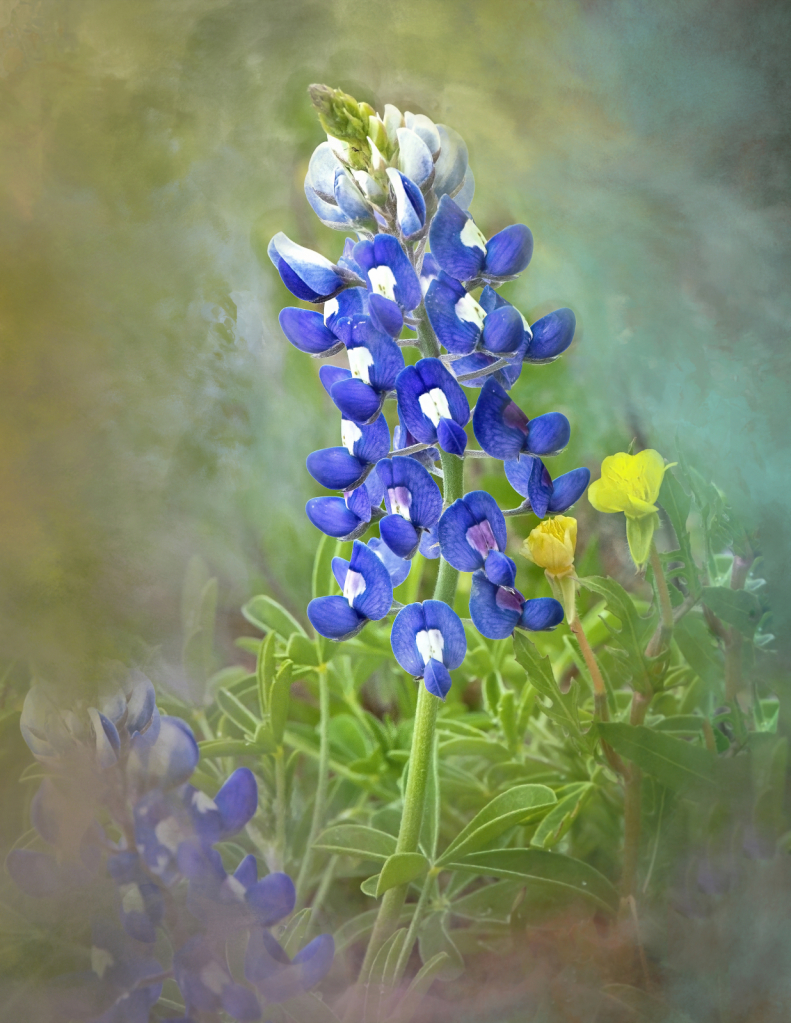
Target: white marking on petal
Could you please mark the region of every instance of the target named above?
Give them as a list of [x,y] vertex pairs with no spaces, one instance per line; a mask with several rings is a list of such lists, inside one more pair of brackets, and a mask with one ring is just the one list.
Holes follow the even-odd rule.
[[444,647],[444,638],[439,630],[435,629],[424,630],[416,634],[416,645],[425,665],[432,657],[441,663]]
[[137,912],[141,913],[145,911],[145,905],[140,888],[136,883],[119,886],[122,907],[125,913]]
[[174,854],[177,852],[179,845],[183,839],[183,834],[179,823],[176,818],[171,816],[164,819],[158,823],[154,829],[155,836],[160,844]]
[[452,419],[446,395],[440,388],[432,388],[431,390],[420,395],[419,402],[422,411],[431,421],[436,428],[442,418],[448,419]]
[[525,332],[527,333],[528,337],[532,339],[533,333],[532,335],[532,330],[529,324],[524,315],[520,311],[520,316],[522,320]]
[[243,901],[246,890],[245,886],[235,877],[229,874],[224,883],[226,887],[232,894],[236,898],[240,901]]
[[204,814],[212,810],[216,810],[217,808],[215,802],[207,795],[200,791],[196,791],[192,798],[193,805],[199,813]]
[[368,270],[368,276],[372,291],[377,293],[392,301],[395,301],[394,288],[396,284],[396,279],[390,267],[383,265]]
[[328,319],[332,316],[337,314],[339,310],[339,304],[338,299],[334,298],[324,303],[323,315],[324,323],[327,324]]
[[468,292],[454,305],[454,311],[457,318],[461,321],[475,324],[477,327],[482,328],[487,314],[477,301]]
[[343,591],[343,596],[352,607],[354,599],[365,591],[366,587],[365,578],[359,573],[348,569],[345,580]]
[[93,946],[91,950],[91,969],[101,980],[105,971],[115,963],[113,956],[105,949],[99,947]]
[[345,164],[349,164],[349,152],[350,148],[349,143],[343,141],[327,133],[327,139],[332,150],[336,157]]
[[466,247],[473,248],[478,248],[485,254],[487,250],[485,237],[478,228],[474,221],[471,218],[466,221],[465,225],[460,234],[460,240]]
[[200,979],[203,985],[211,992],[219,996],[227,985],[228,979],[224,969],[217,963],[213,961],[204,966],[200,972]]
[[348,451],[350,455],[354,455],[354,445],[362,436],[362,431],[356,424],[351,421],[346,419],[342,419],[341,424],[341,430],[342,444]]
[[350,367],[353,377],[360,379],[366,384],[370,384],[369,373],[369,369],[374,364],[374,359],[370,351],[362,346],[352,348],[348,348],[347,353]]
[[408,521],[411,521],[410,508],[412,501],[412,497],[411,493],[407,488],[399,486],[394,488],[388,488],[388,495],[392,514],[400,515]]

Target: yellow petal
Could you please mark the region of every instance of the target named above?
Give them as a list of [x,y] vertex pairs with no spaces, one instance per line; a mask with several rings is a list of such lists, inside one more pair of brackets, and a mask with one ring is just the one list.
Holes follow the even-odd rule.
[[577,532],[577,521],[573,517],[557,516],[544,520],[531,532],[524,544],[523,555],[553,575],[560,575],[569,572],[573,565]]
[[640,518],[657,512],[655,504],[666,468],[662,456],[654,449],[647,449],[635,455],[621,452],[603,459],[601,471],[601,478],[589,486],[588,499],[596,510],[608,513],[623,512],[630,518]]

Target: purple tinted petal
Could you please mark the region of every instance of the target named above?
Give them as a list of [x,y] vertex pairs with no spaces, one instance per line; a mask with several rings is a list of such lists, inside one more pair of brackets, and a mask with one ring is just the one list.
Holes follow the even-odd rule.
[[[391,459],[382,459],[378,464],[377,470],[385,486],[385,495],[388,511],[392,510],[392,497],[391,490],[408,492],[409,517],[415,527],[431,528],[439,519],[442,509],[442,496],[436,483],[426,468],[414,459],[407,456],[395,456]],[[405,495],[401,494],[401,504]]]
[[382,518],[379,523],[380,534],[382,539],[389,549],[401,559],[411,559],[417,551],[420,539],[420,534],[410,521],[397,514],[391,514]]
[[562,413],[552,412],[530,419],[525,449],[536,455],[550,456],[559,453],[567,445],[570,438],[570,425],[568,420]]
[[472,576],[471,592],[469,604],[470,616],[479,633],[489,639],[502,639],[511,635],[520,617],[520,611],[501,607],[497,602],[498,587],[488,580],[483,571],[478,571]]
[[335,447],[314,452],[309,455],[306,461],[306,465],[309,473],[317,482],[329,489],[340,490],[352,489],[360,483],[365,474],[367,467],[361,460],[349,454],[345,447]]
[[394,621],[391,633],[391,644],[394,655],[400,666],[411,675],[418,677],[423,676],[424,662],[417,648],[416,637],[418,632],[423,631],[426,627],[422,604],[418,603],[408,604],[398,612]]
[[537,321],[532,326],[533,336],[526,357],[526,361],[537,363],[552,361],[565,351],[570,345],[573,339],[576,326],[576,318],[571,309],[563,308],[551,313]]
[[525,225],[518,224],[510,226],[492,237],[487,243],[487,251],[483,271],[484,276],[498,277],[511,276],[522,272],[530,262],[533,250],[533,235]]
[[563,606],[553,598],[535,598],[525,601],[518,627],[532,631],[546,631],[554,628],[563,621],[564,615]]
[[431,251],[439,266],[451,276],[459,280],[468,280],[477,277],[484,264],[485,253],[480,247],[464,245],[460,237],[470,217],[447,194],[442,196],[437,212],[433,217],[429,234]]
[[218,792],[214,800],[221,817],[222,838],[234,834],[243,828],[256,812],[258,803],[258,792],[255,777],[248,768],[244,767],[235,770]]
[[466,448],[468,438],[463,428],[457,423],[450,419],[442,418],[437,427],[437,437],[440,447],[449,454],[459,456],[463,455]]
[[445,666],[452,670],[460,666],[466,654],[467,644],[463,626],[459,617],[451,607],[442,601],[432,599],[423,602],[423,611],[427,630],[437,629],[442,633],[444,644],[442,658]]
[[253,1023],[261,1018],[261,1008],[258,1000],[254,993],[240,984],[232,983],[223,988],[221,1001],[223,1009],[234,1019],[242,1023]]
[[291,965],[288,957],[274,937],[266,931],[256,930],[251,932],[245,959],[245,976],[256,988],[264,998],[271,1002],[281,1002],[292,998],[303,990],[303,983],[300,969]]
[[548,507],[549,511],[559,513],[568,510],[581,496],[590,482],[590,470],[585,467],[581,467],[560,476],[554,482],[552,495]]
[[506,476],[513,489],[524,498],[528,497],[530,480],[535,460],[533,456],[523,453],[516,458],[505,460],[504,467]]
[[365,618],[358,614],[348,603],[344,597],[338,595],[314,598],[308,605],[307,614],[313,628],[321,635],[331,639],[340,641],[350,638],[362,629],[366,622]]
[[497,503],[493,497],[485,491],[477,490],[465,494],[463,499],[477,522],[487,520],[493,533],[498,550],[504,550],[507,544],[507,530],[504,516]]
[[490,582],[501,587],[513,588],[515,584],[516,566],[513,560],[506,555],[498,551],[491,551],[485,562],[485,573]]
[[484,450],[493,457],[504,459],[514,459],[526,444],[526,428],[522,425],[526,418],[511,400],[507,393],[497,381],[489,378],[483,386],[473,414],[473,428],[476,438]]
[[259,924],[263,927],[268,927],[287,916],[293,911],[296,900],[296,894],[293,882],[287,874],[280,872],[276,872],[268,875],[259,881],[246,892],[246,902],[255,915]]
[[438,525],[438,536],[442,557],[453,567],[461,571],[470,572],[482,567],[483,557],[478,545],[471,543],[468,534],[477,525],[477,521],[463,499],[459,499],[443,512]]
[[545,516],[550,503],[554,487],[549,473],[540,458],[533,458],[527,494],[533,512],[541,519]]
[[338,339],[324,323],[322,315],[320,312],[289,307],[283,309],[279,315],[280,325],[286,337],[292,345],[301,351],[311,355],[322,354],[340,345]]
[[[402,558],[393,552],[382,539],[375,537],[368,540],[368,546],[380,559],[387,569],[390,576],[393,589],[403,583],[408,576],[411,568],[411,562]],[[333,558],[333,566],[335,560],[342,560]],[[339,580],[339,585],[344,586]]]

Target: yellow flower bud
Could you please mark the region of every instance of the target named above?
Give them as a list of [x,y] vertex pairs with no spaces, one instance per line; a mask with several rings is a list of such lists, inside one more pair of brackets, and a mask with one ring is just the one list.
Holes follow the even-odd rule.
[[656,513],[657,509],[655,503],[658,497],[664,474],[667,468],[661,455],[653,449],[646,449],[635,455],[622,452],[609,456],[602,462],[600,479],[591,484],[588,490],[588,500],[597,511],[608,513],[624,512],[628,519],[636,519]]
[[577,522],[576,518],[559,515],[542,521],[530,533],[524,544],[523,555],[546,571],[550,575],[556,576],[569,575],[573,570],[577,531]]

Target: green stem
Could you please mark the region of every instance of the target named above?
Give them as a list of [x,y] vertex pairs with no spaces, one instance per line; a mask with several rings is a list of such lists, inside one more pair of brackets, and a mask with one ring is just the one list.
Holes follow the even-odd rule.
[[397,986],[406,968],[412,949],[417,938],[418,929],[422,920],[430,897],[436,887],[436,878],[431,874],[426,880],[420,895],[397,963],[393,980],[393,985]]
[[[630,764],[625,782],[624,805],[624,843],[623,870],[621,882],[621,892],[624,897],[634,896],[635,892],[641,828],[641,797],[642,773],[636,764]],[[633,697],[630,716],[630,722],[633,726],[640,725],[644,722],[651,700],[651,695],[635,692]]]
[[329,728],[330,710],[329,687],[326,665],[318,667],[320,716],[319,729],[319,749],[317,785],[309,834],[296,885],[298,906],[304,899],[305,889],[309,881],[314,852],[314,843],[324,823],[329,777]]
[[662,649],[666,648],[669,644],[674,625],[674,615],[668,587],[658,552],[655,544],[652,540],[650,554],[650,560],[656,584],[660,611],[660,624],[653,636],[646,650],[646,655],[656,657]]
[[275,754],[276,810],[276,852],[279,871],[285,871],[286,843],[286,788],[285,765],[285,750],[281,745]]
[[[396,852],[417,852],[423,819],[428,779],[431,773],[434,753],[434,733],[437,714],[441,701],[429,692],[420,680],[402,817]],[[360,981],[366,983],[377,952],[396,928],[410,886],[406,884],[390,889],[384,894],[360,973]],[[443,452],[441,456],[444,478],[444,502],[446,506],[463,495],[463,459]],[[434,598],[453,606],[459,572],[441,558],[434,594]]]

